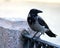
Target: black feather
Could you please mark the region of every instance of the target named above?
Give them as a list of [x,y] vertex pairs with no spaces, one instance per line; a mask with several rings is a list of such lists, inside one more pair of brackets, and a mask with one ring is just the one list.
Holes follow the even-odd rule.
[[35,19],[33,17],[29,17],[27,18],[28,24],[33,25],[31,24],[35,23]]
[[58,35],[54,34],[50,29],[49,31],[45,32],[48,36],[52,37],[56,37]]
[[40,17],[38,19],[39,24],[43,26],[46,26],[44,27],[49,29],[48,25],[46,24],[44,20]]

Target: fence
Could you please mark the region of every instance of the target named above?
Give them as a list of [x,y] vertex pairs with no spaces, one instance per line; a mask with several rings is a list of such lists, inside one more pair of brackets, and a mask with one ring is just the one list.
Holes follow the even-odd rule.
[[32,36],[26,31],[25,30],[22,34],[23,39],[24,43],[23,44],[23,48],[60,48],[58,45],[51,43],[47,41],[43,40],[39,38],[34,37],[36,38],[32,38]]

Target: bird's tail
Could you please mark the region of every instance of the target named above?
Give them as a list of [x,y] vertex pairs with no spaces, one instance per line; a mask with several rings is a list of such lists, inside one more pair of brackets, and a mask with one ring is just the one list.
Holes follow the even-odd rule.
[[56,37],[58,35],[54,34],[50,29],[49,31],[45,32],[48,36],[52,37]]

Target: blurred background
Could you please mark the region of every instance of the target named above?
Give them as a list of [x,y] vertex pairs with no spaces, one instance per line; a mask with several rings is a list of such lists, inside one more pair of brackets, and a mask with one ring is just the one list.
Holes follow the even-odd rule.
[[21,20],[26,21],[28,14],[30,10],[30,9],[35,8],[43,11],[43,13],[37,14],[42,17],[48,25],[51,30],[56,34],[57,34],[57,37],[55,38],[51,38],[46,35],[42,35],[41,38],[43,39],[54,43],[60,45],[60,0],[0,0],[0,18],[6,19],[12,21],[20,21]]

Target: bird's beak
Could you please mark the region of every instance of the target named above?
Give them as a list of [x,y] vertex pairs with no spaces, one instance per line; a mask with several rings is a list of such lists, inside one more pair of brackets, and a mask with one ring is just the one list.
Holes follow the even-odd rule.
[[42,13],[42,11],[40,10],[38,10],[38,13]]

